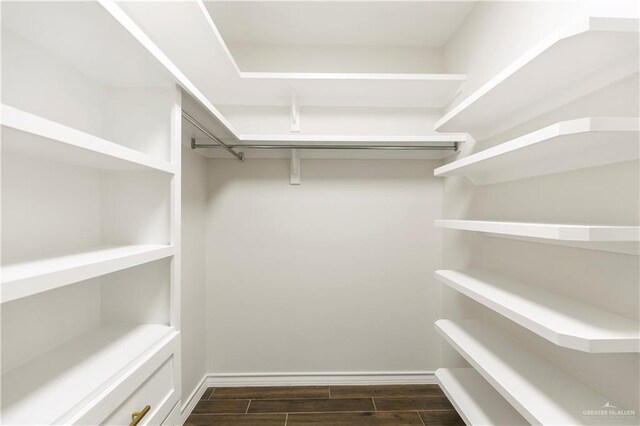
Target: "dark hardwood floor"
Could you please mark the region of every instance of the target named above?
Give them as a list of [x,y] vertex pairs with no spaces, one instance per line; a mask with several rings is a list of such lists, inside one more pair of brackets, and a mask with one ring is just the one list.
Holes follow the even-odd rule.
[[314,425],[349,426],[464,426],[463,422],[438,385],[422,385],[346,386],[278,387],[255,387],[209,388],[198,403],[185,424],[189,426],[291,426]]

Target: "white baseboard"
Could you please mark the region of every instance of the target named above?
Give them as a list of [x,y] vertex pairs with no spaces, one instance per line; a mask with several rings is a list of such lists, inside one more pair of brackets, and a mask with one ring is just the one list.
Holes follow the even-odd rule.
[[286,386],[345,385],[406,384],[437,384],[433,371],[412,371],[410,372],[371,372],[337,373],[333,372],[321,373],[221,373],[213,373],[205,375],[185,402],[181,407],[181,425],[185,423],[188,416],[202,396],[208,387],[268,386]]
[[207,375],[207,384],[212,387],[219,386],[290,386],[294,385],[301,386],[326,385],[361,385],[384,384],[428,384],[437,383],[433,372],[372,372],[340,373],[331,372],[323,373],[282,373],[234,374],[219,374],[215,373]]
[[185,402],[180,408],[179,423],[175,424],[183,425],[186,421],[189,415],[193,410],[200,399],[209,386],[207,382],[208,376],[209,375],[205,375],[198,384],[188,397]]

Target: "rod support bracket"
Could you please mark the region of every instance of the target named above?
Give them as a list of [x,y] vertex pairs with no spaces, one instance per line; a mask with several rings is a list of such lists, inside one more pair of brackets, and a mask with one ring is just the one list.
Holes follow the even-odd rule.
[[290,181],[290,185],[300,185],[301,183],[300,163],[300,159],[299,154],[297,149],[291,149],[291,158]]

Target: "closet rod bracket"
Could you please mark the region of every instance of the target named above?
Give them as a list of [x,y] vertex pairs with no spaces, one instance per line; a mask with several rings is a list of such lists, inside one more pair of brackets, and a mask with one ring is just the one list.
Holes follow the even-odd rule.
[[[199,122],[183,109],[182,112],[182,117],[193,125],[210,139],[216,143],[216,145],[221,147],[231,154],[235,156],[238,160],[243,161],[245,157],[244,153],[236,151],[230,146],[222,141],[218,138]],[[191,149],[194,149],[202,147],[210,147],[210,145],[204,145],[196,144],[195,138],[191,138]]]

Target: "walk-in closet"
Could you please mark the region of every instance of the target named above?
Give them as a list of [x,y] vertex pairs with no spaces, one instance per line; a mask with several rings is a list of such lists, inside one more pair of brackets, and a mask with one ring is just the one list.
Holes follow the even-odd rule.
[[254,426],[639,425],[640,414],[640,0],[515,1],[239,0],[134,0],[36,1],[1,0],[0,424],[5,425]]

